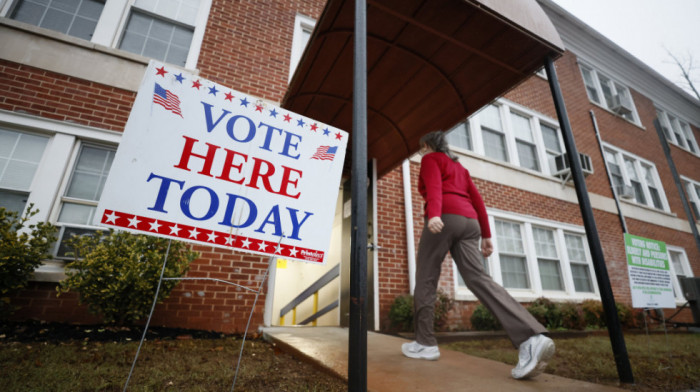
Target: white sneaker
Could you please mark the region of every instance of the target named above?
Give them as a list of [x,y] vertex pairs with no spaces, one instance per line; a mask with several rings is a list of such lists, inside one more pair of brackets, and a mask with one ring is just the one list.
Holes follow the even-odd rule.
[[405,356],[411,358],[418,359],[435,360],[439,359],[440,355],[439,351],[438,346],[425,346],[413,341],[414,342],[406,343],[402,344],[402,351]]
[[555,349],[554,341],[543,335],[539,334],[529,338],[529,339],[520,345],[519,352],[519,361],[516,367],[511,372],[513,378],[518,379],[524,379],[536,376],[543,372],[547,365],[547,361],[554,355]]

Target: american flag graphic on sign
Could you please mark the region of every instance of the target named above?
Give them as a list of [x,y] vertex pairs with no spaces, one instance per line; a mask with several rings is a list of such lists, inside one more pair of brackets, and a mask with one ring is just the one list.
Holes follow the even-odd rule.
[[155,83],[155,88],[153,98],[153,102],[159,104],[167,110],[172,112],[183,117],[180,109],[180,101],[178,96],[160,86],[158,83]]
[[337,146],[332,147],[328,146],[320,146],[319,148],[318,146],[316,153],[310,158],[312,159],[323,160],[328,160],[332,161],[334,158],[338,148]]

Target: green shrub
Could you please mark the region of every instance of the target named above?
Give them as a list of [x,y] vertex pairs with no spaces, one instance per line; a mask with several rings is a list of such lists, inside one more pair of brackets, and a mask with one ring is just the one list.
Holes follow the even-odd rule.
[[580,305],[573,303],[569,302],[565,302],[558,305],[561,313],[562,319],[562,327],[571,330],[583,330],[586,326],[586,322],[583,311]]
[[562,327],[562,314],[559,307],[555,303],[544,297],[540,297],[533,302],[528,308],[528,311],[544,326],[549,329],[556,329]]
[[604,327],[606,324],[602,304],[600,301],[592,300],[584,300],[581,305],[587,327],[593,328],[597,328]]
[[493,315],[483,304],[479,304],[475,309],[470,319],[471,324],[473,329],[481,331],[499,330],[503,328],[500,323]]
[[5,318],[14,310],[10,304],[10,295],[25,287],[34,270],[41,264],[41,260],[49,257],[49,251],[51,246],[56,239],[54,235],[56,228],[49,223],[42,222],[25,227],[28,220],[39,212],[34,210],[31,203],[21,218],[19,213],[0,208],[0,318]]
[[[393,329],[404,332],[412,332],[414,329],[414,305],[413,296],[410,294],[396,297],[390,308],[389,315],[390,324]],[[454,302],[448,295],[441,290],[437,290],[434,312],[434,329],[439,330],[446,326],[448,313],[452,310]]]
[[404,332],[413,331],[413,316],[414,308],[412,295],[404,295],[396,297],[390,308],[389,314],[390,326]]
[[616,307],[619,320],[622,327],[627,328],[636,328],[636,321],[633,313],[633,309],[629,305],[622,303],[616,302]]
[[[75,236],[67,243],[78,257],[67,265],[66,274],[68,278],[60,282],[58,294],[73,290],[80,294],[80,302],[87,305],[90,312],[101,315],[106,323],[126,325],[147,316],[150,311],[160,275],[169,240],[145,235],[138,235],[111,230],[105,235],[101,232],[88,236]],[[173,241],[167,257],[167,262],[163,278],[182,277],[188,269],[190,262],[197,258],[198,253],[191,251],[184,243]],[[158,298],[159,302],[167,298],[177,281],[163,280]]]

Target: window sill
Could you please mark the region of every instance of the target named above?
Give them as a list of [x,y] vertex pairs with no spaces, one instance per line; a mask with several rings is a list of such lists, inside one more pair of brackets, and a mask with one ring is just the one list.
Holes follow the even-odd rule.
[[[541,297],[545,297],[556,302],[572,302],[579,303],[585,300],[600,300],[600,296],[595,293],[582,293],[568,294],[564,292],[547,292],[535,293],[531,291],[513,290],[507,290],[510,295],[518,302],[532,302]],[[457,301],[477,301],[476,296],[464,288],[456,288],[455,299]]]
[[52,282],[56,283],[67,278],[65,271],[65,262],[58,260],[44,260],[42,265],[37,268],[34,272],[33,277],[29,280],[40,282]]

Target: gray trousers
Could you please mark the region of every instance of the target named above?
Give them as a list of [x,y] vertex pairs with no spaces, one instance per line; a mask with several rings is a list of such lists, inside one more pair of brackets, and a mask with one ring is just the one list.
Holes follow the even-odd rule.
[[514,346],[518,347],[530,337],[548,331],[536,319],[501,286],[495,282],[485,271],[481,262],[482,255],[479,249],[479,242],[481,235],[480,228],[477,220],[451,214],[443,214],[441,218],[445,226],[440,233],[432,234],[425,223],[419,244],[416,273],[416,284],[414,294],[414,318],[416,341],[422,345],[433,346],[438,344],[434,335],[433,318],[437,286],[441,270],[441,265],[448,251],[451,253],[459,272],[469,289],[491,312],[500,322]]

